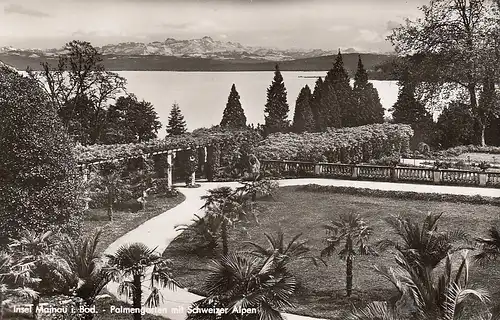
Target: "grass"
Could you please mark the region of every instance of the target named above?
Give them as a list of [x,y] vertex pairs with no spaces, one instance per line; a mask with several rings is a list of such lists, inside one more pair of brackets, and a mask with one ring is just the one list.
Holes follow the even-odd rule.
[[151,200],[147,203],[146,208],[142,210],[115,211],[113,217],[113,221],[109,221],[106,209],[89,209],[86,213],[84,224],[83,237],[94,234],[97,230],[102,229],[101,240],[99,244],[99,248],[102,252],[117,239],[139,226],[148,220],[176,206],[185,200],[185,196],[180,193],[175,197],[169,198],[167,197],[153,196]]
[[500,155],[498,154],[478,153],[465,153],[456,157],[457,159],[462,160],[468,161],[470,156],[470,161],[473,162],[478,162],[485,161],[494,164],[500,164]]
[[[238,251],[247,249],[243,242],[249,240],[262,244],[266,244],[263,233],[285,232],[286,241],[298,233],[303,233],[303,238],[307,239],[313,255],[318,255],[324,246],[325,233],[322,225],[333,219],[337,219],[338,214],[345,212],[357,212],[374,228],[373,243],[384,238],[397,239],[383,219],[392,215],[404,214],[420,220],[429,212],[444,212],[440,225],[443,230],[463,229],[472,237],[483,236],[492,224],[498,222],[499,214],[498,207],[486,205],[477,205],[437,201],[411,200],[304,191],[299,191],[297,187],[285,187],[278,190],[273,201],[258,201],[256,208],[259,215],[260,224],[249,225],[245,231],[235,229],[230,232],[230,251]],[[295,296],[297,308],[288,311],[293,313],[324,318],[337,319],[353,306],[361,307],[372,301],[387,300],[396,297],[397,293],[389,282],[384,280],[373,271],[373,265],[394,265],[394,258],[388,251],[377,257],[358,257],[354,263],[354,292],[351,298],[345,298],[345,263],[335,256],[327,260],[328,266],[316,267],[306,261],[299,261],[292,263],[291,270],[300,282],[299,294]],[[193,251],[193,246],[181,238],[177,238],[167,249],[164,254],[174,261],[175,277],[185,286],[198,292],[208,273],[203,269],[212,257],[208,252]],[[471,275],[472,283],[485,288],[492,294],[492,301],[500,301],[500,264],[484,267],[472,266]],[[484,310],[484,305],[472,304],[475,311]]]

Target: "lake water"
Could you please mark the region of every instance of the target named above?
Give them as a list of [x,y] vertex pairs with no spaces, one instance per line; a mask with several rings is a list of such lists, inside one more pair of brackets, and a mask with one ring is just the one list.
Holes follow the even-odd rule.
[[[234,83],[240,95],[240,100],[249,124],[263,123],[267,89],[273,80],[274,72],[186,72],[146,71],[123,71],[118,73],[127,79],[128,83],[127,89],[141,100],[147,100],[153,104],[163,125],[159,137],[165,137],[165,129],[171,107],[174,102],[178,103],[185,118],[189,130],[201,127],[207,127],[220,123],[232,84]],[[290,108],[289,118],[292,119],[296,99],[302,87],[307,84],[313,89],[317,76],[325,76],[326,72],[282,72],[288,96],[288,101]],[[382,104],[386,111],[393,106],[397,99],[398,91],[398,84],[394,81],[371,81],[378,91]]]

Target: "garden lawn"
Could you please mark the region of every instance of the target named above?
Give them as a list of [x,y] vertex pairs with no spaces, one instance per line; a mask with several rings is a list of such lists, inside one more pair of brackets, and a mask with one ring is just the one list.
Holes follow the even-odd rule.
[[[273,200],[258,200],[256,207],[260,223],[247,225],[245,232],[241,228],[231,230],[229,246],[231,252],[248,250],[243,241],[249,240],[261,244],[266,244],[264,233],[284,232],[286,242],[296,234],[303,233],[302,239],[307,239],[313,255],[318,256],[324,245],[325,232],[322,226],[342,213],[356,212],[374,229],[373,243],[386,238],[397,239],[383,219],[392,215],[405,214],[421,221],[428,212],[443,213],[440,223],[442,230],[462,229],[472,237],[484,236],[491,225],[498,221],[500,209],[494,206],[408,200],[305,191],[296,190],[299,187],[285,187],[278,190]],[[290,266],[292,272],[300,282],[300,288],[295,300],[297,307],[286,311],[292,313],[333,319],[337,319],[353,306],[361,307],[372,301],[388,300],[398,296],[391,284],[373,271],[373,265],[395,265],[391,252],[385,252],[376,257],[357,257],[354,263],[354,292],[351,298],[345,298],[345,262],[334,256],[327,260],[328,266],[315,266],[307,261],[295,261]],[[171,243],[164,254],[174,261],[176,279],[184,286],[199,293],[200,287],[207,275],[206,266],[213,254],[193,249],[194,246],[186,241],[186,237],[179,237]],[[471,275],[472,283],[487,288],[492,295],[492,301],[498,301],[500,297],[500,263],[486,267],[472,266]],[[471,306],[475,311],[484,310],[484,306],[476,302]]]
[[471,162],[478,162],[485,161],[489,163],[495,164],[499,164],[500,162],[500,154],[479,153],[465,153],[456,157],[457,159],[467,161],[470,159]]
[[113,217],[113,221],[108,221],[107,211],[105,208],[95,209],[90,209],[86,212],[84,220],[84,227],[83,236],[93,235],[98,229],[102,229],[101,240],[99,245],[100,251],[103,251],[116,240],[130,231],[136,228],[148,220],[173,208],[185,200],[185,196],[180,193],[175,197],[163,197],[154,195],[148,202],[144,210],[133,209],[124,210],[115,210]]

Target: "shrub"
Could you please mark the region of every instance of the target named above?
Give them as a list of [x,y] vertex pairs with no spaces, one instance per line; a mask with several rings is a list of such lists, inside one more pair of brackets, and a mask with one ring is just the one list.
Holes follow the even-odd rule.
[[54,106],[50,102],[45,94],[35,81],[10,71],[0,70],[0,151],[0,228],[0,245],[8,238],[16,238],[21,229],[28,229],[37,232],[59,229],[76,234],[80,229],[82,219],[83,203],[79,196],[79,180],[72,142],[59,119]]
[[310,192],[317,192],[334,193],[356,195],[376,197],[401,199],[408,200],[440,201],[447,202],[452,202],[476,204],[487,204],[496,206],[500,206],[500,197],[486,197],[479,195],[470,196],[468,195],[458,195],[434,193],[423,193],[404,191],[398,191],[380,190],[364,188],[328,186],[322,186],[314,184],[308,184],[310,185],[300,186],[296,190]]
[[409,151],[409,141],[413,133],[411,126],[399,124],[375,124],[364,126],[338,129],[330,129],[325,133],[281,134],[272,134],[256,148],[256,154],[259,159],[272,160],[290,160],[320,162],[331,162],[354,163],[364,162],[386,156],[398,156]]

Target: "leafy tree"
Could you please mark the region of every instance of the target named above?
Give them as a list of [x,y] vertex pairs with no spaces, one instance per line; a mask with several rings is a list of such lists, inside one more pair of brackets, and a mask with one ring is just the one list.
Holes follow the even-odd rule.
[[79,139],[86,138],[79,141],[83,144],[95,144],[99,141],[105,125],[106,104],[125,91],[126,79],[113,72],[106,71],[102,63],[103,59],[99,51],[88,42],[74,40],[65,45],[65,53],[59,57],[58,65],[54,68],[47,62],[42,63],[43,71],[37,72],[28,69],[29,76],[40,82],[41,87],[45,89],[58,112],[64,124],[68,129],[70,134]]
[[461,145],[469,145],[474,143],[474,118],[469,108],[465,104],[458,102],[453,102],[446,107],[440,115],[436,124],[437,134],[437,141],[440,147],[444,149]]
[[267,100],[264,111],[265,113],[265,121],[264,128],[266,134],[277,132],[285,132],[288,130],[289,126],[288,116],[289,108],[287,101],[287,94],[284,82],[278,64],[275,68],[274,78],[271,85],[267,90]]
[[358,68],[355,77],[353,92],[355,100],[355,107],[353,110],[352,126],[358,126],[376,123],[384,123],[384,111],[377,91],[374,87],[368,80],[368,75],[364,67],[360,56],[359,55],[358,64]]
[[208,190],[208,195],[202,196],[201,199],[205,202],[201,209],[207,210],[206,211],[207,216],[219,217],[221,219],[220,228],[220,236],[222,243],[223,255],[227,255],[229,251],[228,236],[229,227],[239,220],[244,219],[245,213],[242,200],[232,188],[228,187],[220,187],[218,188]]
[[368,227],[364,221],[358,216],[352,214],[344,214],[340,216],[338,221],[332,221],[330,225],[326,225],[323,227],[327,230],[326,246],[321,252],[321,257],[328,257],[333,255],[343,241],[343,247],[338,254],[342,260],[346,260],[346,294],[349,298],[352,292],[353,278],[353,260],[356,255],[374,255],[375,251],[369,247],[367,242],[372,234],[372,228]]
[[223,117],[220,124],[221,127],[242,128],[246,127],[246,117],[243,109],[240,102],[240,97],[236,89],[235,84],[233,84],[229,95],[227,104],[225,109],[223,113]]
[[315,127],[315,131],[321,131],[321,128],[327,127],[324,123],[324,118],[321,112],[321,103],[320,105],[322,95],[322,91],[324,87],[322,78],[318,77],[317,81],[316,79],[314,90],[312,94],[311,99],[310,105],[313,116]]
[[[271,256],[266,259],[251,258],[240,255],[230,254],[212,262],[209,266],[209,273],[202,289],[206,293],[207,297],[194,303],[192,307],[209,308],[228,308],[229,312],[220,314],[192,313],[188,315],[188,320],[213,320],[220,319],[224,320],[253,319],[284,320],[280,312],[287,308],[293,307],[292,298],[297,286],[296,279],[283,268],[280,268],[275,256]],[[256,308],[257,314],[243,314],[238,310],[241,308]]]
[[497,104],[481,103],[478,99],[478,92],[488,90],[484,83],[493,81],[498,84],[500,65],[500,44],[498,40],[500,32],[499,23],[500,17],[498,8],[494,6],[493,2],[488,0],[469,1],[449,0],[436,0],[421,8],[424,17],[413,21],[408,20],[406,24],[394,30],[388,38],[393,44],[398,55],[418,57],[419,61],[412,64],[412,78],[418,86],[421,97],[428,99],[438,98],[442,95],[454,94],[459,93],[464,95],[465,100],[471,109],[480,133],[477,140],[481,145],[485,144],[484,131],[498,107]]
[[113,208],[115,204],[118,200],[121,192],[127,188],[125,182],[122,178],[122,174],[114,164],[104,164],[102,167],[101,173],[98,177],[97,183],[106,195],[106,207],[109,221],[113,221]]
[[323,131],[330,127],[337,128],[349,126],[353,126],[354,122],[354,114],[355,102],[350,84],[349,76],[344,67],[342,56],[340,50],[337,56],[332,69],[328,71],[324,81],[320,104],[320,109],[325,118],[325,127],[322,129]]
[[[148,307],[157,307],[162,297],[160,289],[167,287],[172,290],[176,289],[179,285],[173,278],[171,272],[171,262],[142,243],[123,244],[113,255],[108,255],[110,268],[110,274],[115,282],[120,282],[119,293],[126,295],[133,300],[132,307],[137,310],[141,309],[142,305],[143,283],[146,281],[151,294],[147,297],[145,304]],[[141,313],[138,312],[134,314],[134,320],[141,320]],[[147,269],[152,269],[149,279],[145,279],[149,273]],[[131,277],[133,280],[126,280]]]
[[306,85],[300,92],[296,102],[293,123],[293,132],[300,133],[306,131],[314,131],[315,124],[313,114],[311,108],[311,103],[312,95],[309,87]]
[[39,232],[43,232],[60,228],[73,233],[78,232],[82,216],[83,204],[79,198],[79,179],[72,144],[59,119],[53,106],[36,82],[13,72],[0,72],[0,151],[0,164],[0,229],[0,245],[5,243],[8,238],[16,238],[23,229]]
[[167,136],[172,136],[181,135],[187,132],[186,123],[180,109],[178,104],[174,103],[171,110],[168,120],[167,131]]
[[115,104],[109,107],[106,114],[106,126],[103,138],[103,142],[111,144],[122,143],[139,143],[157,138],[157,134],[161,126],[158,116],[151,103],[144,101],[138,101],[135,95],[131,94],[127,96],[118,98]]

